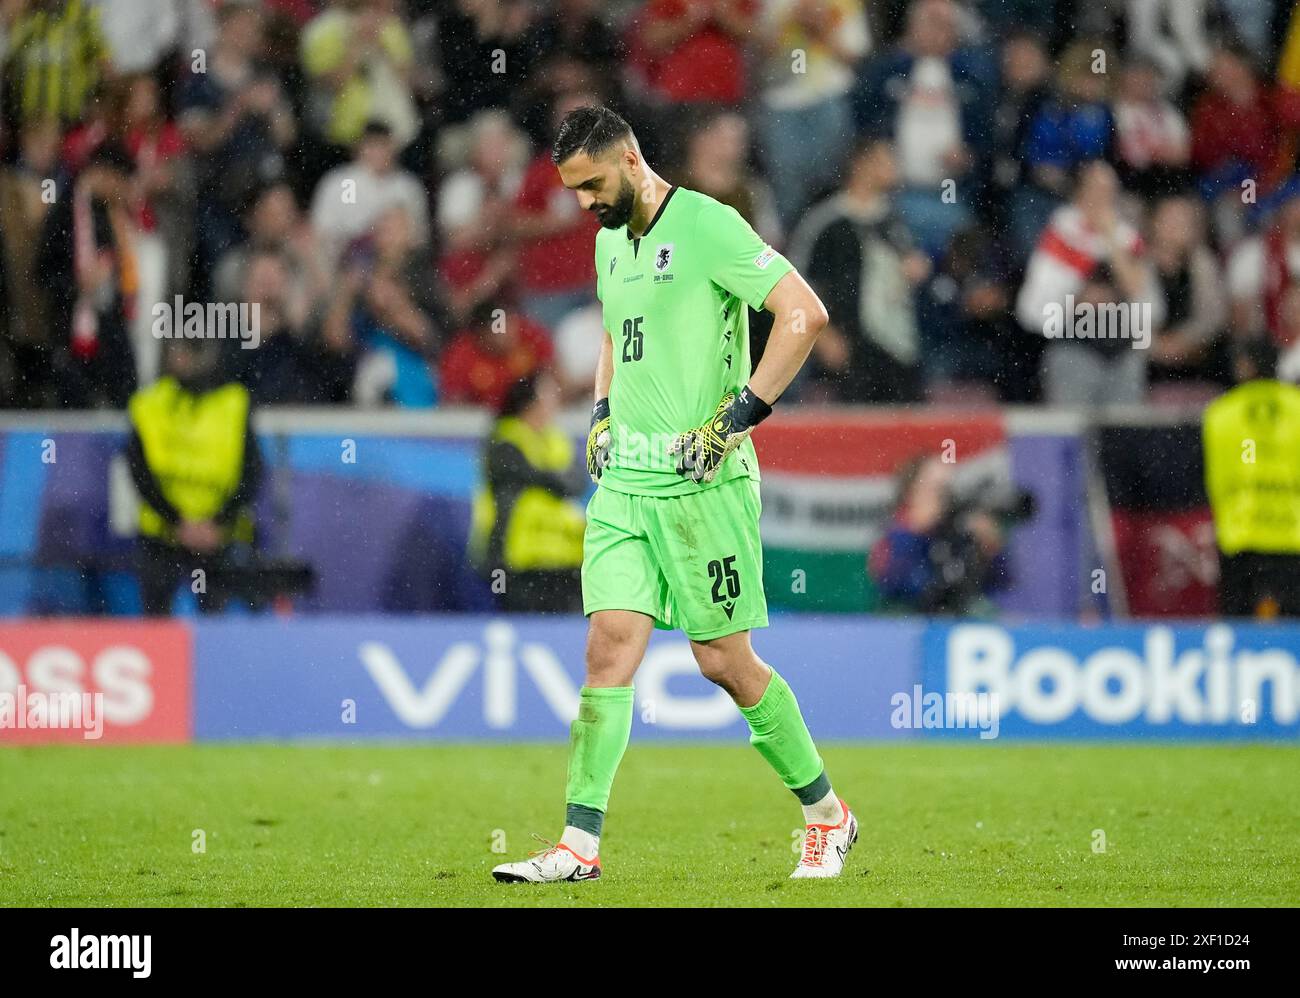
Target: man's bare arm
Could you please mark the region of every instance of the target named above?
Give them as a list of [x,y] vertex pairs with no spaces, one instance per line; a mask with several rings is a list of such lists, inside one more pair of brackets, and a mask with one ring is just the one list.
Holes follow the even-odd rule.
[[823,303],[798,272],[792,270],[780,279],[765,299],[764,308],[775,315],[774,324],[762,358],[748,383],[755,395],[772,405],[786,389],[804,363],[829,318]]
[[598,402],[602,399],[608,397],[613,376],[612,341],[610,335],[605,330],[595,375],[594,402]]

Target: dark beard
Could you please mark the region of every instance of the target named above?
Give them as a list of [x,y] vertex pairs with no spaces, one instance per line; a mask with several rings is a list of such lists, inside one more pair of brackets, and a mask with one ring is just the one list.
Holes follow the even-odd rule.
[[635,190],[626,177],[622,177],[618,196],[615,202],[611,205],[593,209],[601,226],[608,229],[617,229],[629,224],[635,209]]

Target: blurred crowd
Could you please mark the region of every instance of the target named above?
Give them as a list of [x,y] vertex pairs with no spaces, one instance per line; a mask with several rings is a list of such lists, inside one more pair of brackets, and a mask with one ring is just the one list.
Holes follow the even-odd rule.
[[[231,339],[220,362],[259,405],[501,406],[518,379],[545,371],[566,401],[589,397],[603,331],[592,268],[595,221],[560,184],[547,149],[556,122],[575,105],[607,102],[631,122],[649,159],[666,178],[731,205],[798,266],[826,302],[832,321],[786,399],[853,402],[1163,403],[1209,398],[1231,383],[1234,345],[1266,338],[1295,370],[1300,339],[1300,28],[1292,0],[227,0],[0,0],[0,406],[118,408],[166,367],[156,305],[178,301],[256,305],[257,347]],[[1044,336],[1044,317],[1053,305],[1143,303],[1151,323],[1149,343]]]

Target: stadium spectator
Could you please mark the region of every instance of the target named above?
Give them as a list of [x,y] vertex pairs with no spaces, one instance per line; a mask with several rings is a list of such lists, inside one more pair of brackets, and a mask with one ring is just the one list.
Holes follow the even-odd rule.
[[576,61],[586,64],[598,78],[611,79],[619,72],[618,59],[624,55],[624,45],[611,25],[607,16],[602,16],[602,0],[554,0],[550,10],[541,15],[534,29],[534,43],[537,51],[543,59],[550,60],[559,58],[567,61]]
[[[420,307],[408,277],[406,254],[384,257],[374,236],[356,240],[345,254],[337,289],[325,321],[325,341],[352,354],[356,366],[351,391],[352,402],[370,406],[388,403],[403,407],[431,407],[440,400],[432,368],[438,345],[438,333],[430,316]],[[377,223],[380,230],[405,224],[401,207],[391,209]],[[404,246],[411,244],[401,236],[384,235],[383,242],[402,239]]]
[[60,129],[62,140],[59,152],[60,164],[68,173],[75,174],[84,166],[91,153],[112,135],[118,133],[122,115],[121,91],[109,81],[101,81],[87,98],[85,112],[79,122]]
[[109,49],[113,71],[117,74],[129,75],[155,72],[167,57],[173,54],[177,47],[182,27],[181,4],[175,0],[90,0],[99,12],[99,23]]
[[526,0],[456,0],[451,10],[437,21],[438,45],[444,89],[441,99],[444,118],[449,123],[464,122],[479,111],[510,106],[513,88],[529,77],[541,54],[534,5]]
[[870,51],[871,37],[862,0],[764,0],[759,20],[761,65],[760,121],[764,159],[783,227],[792,227],[815,194],[840,182],[843,162],[849,150],[853,127],[850,99],[858,64]]
[[256,309],[257,334],[254,349],[229,343],[224,364],[231,377],[244,385],[257,405],[305,405],[344,400],[351,371],[351,356],[333,339],[317,334],[318,320],[306,299],[294,294],[290,262],[283,253],[267,247],[249,253],[238,301]]
[[686,139],[686,150],[682,173],[684,186],[706,194],[735,209],[767,243],[777,245],[782,242],[781,220],[776,211],[773,193],[766,181],[749,169],[750,148],[749,127],[743,115],[725,110],[715,110],[706,113],[689,132]]
[[749,97],[749,82],[746,75],[744,46],[755,30],[758,0],[648,0],[641,12],[640,41],[650,62],[648,75],[653,97],[670,104],[695,103],[735,104]]
[[1291,289],[1300,286],[1300,180],[1295,180],[1279,193],[1279,205],[1272,220],[1261,233],[1244,241],[1235,249],[1228,263],[1227,280],[1231,303],[1231,329],[1237,339],[1248,339],[1258,335],[1269,335],[1280,350],[1292,345],[1281,319],[1283,299]]
[[580,573],[586,515],[577,501],[591,488],[584,462],[576,461],[573,440],[555,424],[560,398],[559,384],[549,373],[541,372],[516,380],[508,388],[483,451],[483,487],[474,500],[470,544],[470,561],[491,585],[500,609],[509,612],[581,613],[582,602]]
[[222,256],[217,265],[213,280],[214,297],[222,301],[240,301],[249,261],[256,253],[268,251],[276,253],[288,268],[289,298],[295,303],[294,308],[305,312],[310,303],[322,301],[330,291],[331,274],[326,270],[315,232],[301,210],[289,185],[282,181],[269,184],[256,195],[244,217],[243,226],[248,238]]
[[1073,44],[1062,54],[1058,62],[1053,95],[1031,120],[1025,155],[1027,163],[1040,186],[1059,193],[1067,189],[1071,170],[1080,163],[1093,159],[1105,158],[1111,149],[1114,121],[1108,104],[1109,76],[1107,69],[1113,57],[1095,42],[1081,41]]
[[1037,0],[975,0],[990,32],[997,37],[1012,37],[1018,31],[1025,31],[1045,41],[1050,39],[1054,30],[1058,30],[1057,12],[1054,4],[1046,5]]
[[305,26],[301,36],[302,63],[310,80],[306,116],[314,131],[340,146],[351,147],[359,141],[368,122],[381,121],[388,126],[398,151],[404,149],[418,134],[420,123],[411,87],[413,52],[413,41],[394,0],[339,0]]
[[71,195],[56,200],[46,215],[36,250],[35,267],[46,294],[52,325],[61,350],[60,383],[62,405],[71,407],[124,406],[137,382],[130,330],[138,286],[129,183],[134,165],[128,153],[117,144],[105,143],[94,152],[72,186]]
[[1128,63],[1122,70],[1119,96],[1114,109],[1116,136],[1116,164],[1125,187],[1148,199],[1182,191],[1190,184],[1190,133],[1187,123],[1176,107],[1161,95],[1162,79],[1155,64],[1138,60]]
[[134,159],[136,166],[134,181],[137,197],[136,222],[142,232],[151,234],[159,232],[162,203],[175,196],[179,185],[177,169],[186,151],[183,135],[178,127],[165,117],[157,81],[148,74],[135,74],[120,78],[117,86],[120,94],[121,110],[116,132],[111,137],[120,141]]
[[1128,0],[1127,25],[1129,45],[1134,51],[1154,64],[1174,88],[1180,87],[1189,76],[1199,76],[1205,72],[1211,60],[1211,48],[1207,33],[1208,0]]
[[1218,261],[1206,242],[1200,202],[1186,196],[1177,196],[1163,199],[1154,210],[1151,223],[1150,257],[1161,294],[1166,303],[1166,319],[1153,338],[1148,376],[1152,385],[1191,381],[1216,382],[1224,378],[1221,349],[1228,318],[1228,305]]
[[[1295,488],[1296,454],[1300,452],[1300,387],[1276,380],[1277,349],[1268,339],[1252,338],[1234,344],[1233,369],[1237,386],[1205,409],[1203,425],[1206,489],[1213,512],[1220,561],[1219,612],[1229,617],[1300,617],[1300,499]],[[1249,446],[1250,461],[1243,459]]]
[[475,115],[468,128],[468,151],[464,164],[449,174],[440,186],[436,214],[442,254],[438,262],[439,271],[451,289],[452,311],[459,320],[465,319],[476,304],[498,294],[515,271],[515,256],[508,244],[513,217],[512,205],[521,185],[529,151],[525,138],[504,111],[484,111]]
[[896,477],[894,510],[889,527],[869,552],[867,567],[886,609],[965,616],[984,616],[993,612],[989,597],[1008,583],[1008,569],[1001,526],[989,512],[981,509],[961,509],[954,498],[951,482],[952,467],[933,456],[923,456],[905,463]]
[[1078,0],[1066,0],[1067,8],[1073,15],[1073,20],[1065,26],[1057,21],[1057,42],[1066,44],[1080,38],[1102,38],[1113,39],[1119,37],[1123,30],[1128,0],[1095,0],[1091,3]]
[[56,184],[59,129],[57,120],[29,121],[22,132],[14,164],[0,167],[0,262],[0,393],[4,404],[27,408],[46,408],[57,404],[56,347],[60,345],[46,294],[46,283],[35,267],[35,254],[50,204],[50,184]]
[[[553,332],[568,313],[595,301],[594,240],[600,226],[592,213],[582,211],[573,192],[563,187],[548,146],[536,153],[524,173],[505,234],[516,252],[516,280],[521,308],[533,319]],[[560,121],[571,109],[596,102],[593,96],[577,93],[557,99],[552,111],[553,127],[558,129]]]
[[957,233],[931,279],[924,287],[918,310],[923,360],[930,399],[969,403],[978,399],[1023,402],[1034,400],[1037,383],[1037,354],[1017,327],[1011,311],[1012,284],[1004,254],[992,232],[979,225]]
[[225,0],[218,9],[218,35],[214,47],[199,64],[192,62],[181,88],[181,128],[196,157],[197,217],[193,296],[202,298],[208,290],[211,272],[220,256],[242,238],[238,219],[259,188],[284,176],[285,156],[297,136],[296,122],[279,80],[258,63],[263,49],[261,8],[244,0]]
[[1053,336],[1043,354],[1043,376],[1046,395],[1050,404],[1089,405],[1124,402],[1138,405],[1145,396],[1146,349],[1132,349],[1137,341],[1118,337],[1119,329],[1105,330],[1110,336],[1066,337],[1064,328],[1051,330],[1048,318],[1054,314],[1067,321],[1076,306],[1123,305],[1136,320],[1145,305],[1152,329],[1162,326],[1166,309],[1151,269],[1143,257],[1143,245],[1138,230],[1120,218],[1117,178],[1112,167],[1097,160],[1081,169],[1072,202],[1055,211],[1031,258],[1015,305],[1018,323],[1031,334]]
[[1267,52],[1273,48],[1282,34],[1283,18],[1288,18],[1294,8],[1292,0],[1219,0],[1219,7],[1233,36],[1240,39],[1246,51]]
[[[1243,185],[1250,183],[1260,196],[1272,189],[1285,173],[1279,175],[1280,145],[1284,130],[1300,126],[1300,101],[1294,93],[1281,88],[1275,90],[1260,80],[1248,55],[1225,45],[1215,51],[1207,78],[1209,86],[1196,103],[1191,118],[1192,163],[1200,178],[1203,197],[1220,201],[1233,217],[1240,214],[1243,199]],[[1229,237],[1234,236],[1235,222],[1222,223]]]
[[899,174],[892,148],[887,139],[861,139],[850,160],[848,179],[842,190],[810,211],[792,237],[788,257],[825,303],[830,320],[816,341],[808,368],[813,385],[799,385],[800,392],[820,382],[833,398],[850,403],[915,402],[923,397],[914,289],[929,275],[929,259],[916,249],[911,233],[893,206],[892,195]]
[[216,340],[170,340],[166,376],[132,396],[129,403],[130,433],[126,451],[132,477],[140,497],[138,565],[144,614],[155,616],[170,613],[178,581],[183,578],[195,594],[201,613],[221,610],[230,596],[219,576],[230,565],[232,546],[253,542],[253,523],[250,510],[262,480],[262,461],[256,437],[252,430],[249,395],[244,387],[223,377]]
[[[576,65],[584,66],[594,78],[612,81],[619,73],[619,59],[625,55],[623,42],[602,10],[602,0],[554,0],[549,11],[541,15],[534,30],[534,44],[543,63],[532,76],[543,77],[567,73]],[[559,87],[556,93],[566,88]]]
[[486,406],[499,409],[512,382],[551,365],[554,351],[546,330],[519,312],[509,311],[484,303],[477,306],[465,327],[456,333],[441,359],[441,402]]
[[[61,194],[97,147],[123,146],[134,162],[124,202],[130,223],[116,278],[134,289],[122,299],[139,384],[155,376],[159,343],[149,334],[150,303],[178,292],[191,301],[235,301],[244,293],[250,259],[271,250],[287,273],[289,313],[308,316],[297,333],[338,363],[324,394],[342,400],[390,400],[397,370],[384,351],[372,351],[368,300],[403,303],[392,342],[411,351],[409,370],[425,372],[423,399],[437,398],[443,347],[481,305],[542,319],[556,345],[564,398],[579,398],[589,375],[578,370],[603,319],[583,310],[591,298],[590,222],[558,184],[547,151],[555,110],[584,99],[634,107],[644,144],[674,162],[682,183],[734,206],[774,245],[827,193],[846,189],[848,132],[890,140],[902,180],[889,209],[935,264],[932,277],[846,293],[865,307],[896,291],[908,304],[885,324],[858,316],[861,328],[917,329],[917,389],[887,398],[1037,400],[1044,337],[1007,342],[1009,288],[1034,286],[1021,275],[1083,162],[1110,158],[1125,188],[1124,215],[1137,225],[1162,199],[1194,187],[1210,202],[1214,245],[1226,254],[1234,336],[1266,331],[1281,345],[1296,337],[1284,210],[1259,226],[1295,166],[1300,103],[1291,2],[1120,0],[1052,5],[1020,0],[619,0],[21,0],[0,0],[0,196],[3,200],[0,405],[89,398],[106,403],[107,383],[68,351],[71,305],[76,289],[32,281],[41,225],[70,208],[32,199],[46,178]],[[1155,400],[1199,395],[1226,377],[1226,344],[1192,345],[1208,323],[1210,251],[1199,234],[1192,250],[1171,235],[1154,280],[1183,320],[1156,327],[1149,360]],[[828,335],[795,391],[872,398],[877,387],[850,388],[846,344]],[[13,122],[53,120],[64,162],[39,169],[24,147],[38,141]],[[1102,262],[1124,298],[1123,265],[1077,258],[1076,293]],[[32,37],[54,42],[54,72],[34,72]],[[1181,230],[1183,209],[1163,206],[1152,232]],[[58,25],[76,25],[85,48],[63,48]],[[766,314],[751,318],[752,350],[762,354]],[[365,262],[362,281],[338,279],[340,262]],[[857,235],[869,261],[888,243]],[[877,381],[893,385],[898,374],[883,361]],[[401,151],[402,131],[424,135]],[[290,194],[312,209],[305,223]],[[346,147],[345,124],[363,137]]]
[[[1030,126],[1051,94],[1050,83],[1051,66],[1045,44],[1035,35],[1021,31],[1009,35],[1002,47],[1000,60],[1001,78],[991,118],[992,138],[988,166],[989,217],[1001,232],[1010,225],[1013,200],[1026,184],[1024,153]],[[1020,240],[1024,245],[1031,245],[1037,231]]]
[[537,147],[549,146],[553,130],[554,104],[562,95],[592,94],[594,103],[605,103],[614,99],[621,82],[622,66],[619,61],[626,58],[625,46],[616,29],[616,22],[600,0],[552,0],[540,13],[531,33],[532,46],[536,55],[521,86],[512,93],[511,107]]
[[343,253],[350,243],[369,232],[377,220],[391,208],[398,207],[409,214],[416,244],[424,246],[429,236],[427,191],[415,176],[400,168],[397,163],[397,146],[389,126],[382,121],[371,121],[365,127],[363,137],[357,144],[353,160],[326,173],[316,187],[311,205],[311,223],[321,243],[321,251],[329,271],[336,268]]
[[144,385],[155,379],[159,370],[160,341],[151,334],[152,306],[169,298],[173,278],[188,275],[188,260],[176,260],[176,253],[187,253],[189,246],[188,220],[193,211],[183,178],[185,143],[178,126],[164,118],[157,81],[148,74],[138,73],[117,78],[104,87],[93,116],[67,135],[63,148],[63,162],[71,171],[77,171],[97,147],[108,140],[121,145],[133,159],[129,204],[135,228],[134,246],[139,283],[132,333],[139,382]]
[[918,0],[908,9],[906,34],[901,44],[863,62],[852,101],[857,132],[894,140],[902,189],[897,196],[897,209],[925,250],[937,260],[953,233],[970,221],[969,196],[959,197],[953,185],[969,175],[983,153],[989,134],[985,93],[976,55],[959,47],[958,12],[951,0]]
[[11,128],[19,131],[27,121],[55,118],[65,125],[76,124],[85,114],[88,100],[110,66],[110,52],[102,30],[99,12],[90,0],[28,0],[26,7],[19,6],[17,16],[8,30],[2,71],[3,89],[8,96]]
[[421,348],[431,356],[439,351],[454,323],[444,283],[438,275],[429,246],[417,243],[410,215],[401,208],[392,208],[378,219],[368,238],[376,269],[391,273],[408,293],[413,307],[431,321],[430,334]]
[[1145,400],[1147,389],[1147,339],[1130,339],[1122,335],[1128,322],[1139,321],[1111,266],[1101,262],[1089,274],[1076,294],[1067,300],[1065,315],[1081,316],[1088,312],[1095,316],[1093,329],[1075,342],[1050,342],[1044,354],[1043,375],[1045,401],[1055,407],[1088,408],[1115,405],[1138,406]]

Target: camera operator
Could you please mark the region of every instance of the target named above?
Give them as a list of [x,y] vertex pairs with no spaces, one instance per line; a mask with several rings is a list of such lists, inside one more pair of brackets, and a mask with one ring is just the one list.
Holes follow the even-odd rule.
[[[885,609],[964,616],[988,615],[993,609],[988,595],[1006,586],[1008,576],[1001,519],[1025,516],[1020,510],[1001,513],[990,503],[957,500],[951,485],[952,466],[930,456],[914,458],[905,464],[897,475],[894,515],[885,533],[870,552],[868,570],[878,589]],[[1020,507],[1028,505],[1028,496],[1017,499]]]

